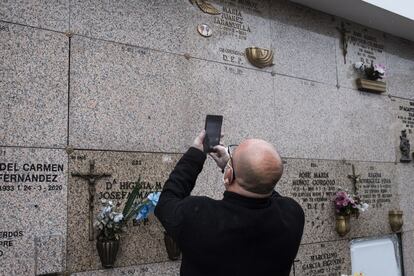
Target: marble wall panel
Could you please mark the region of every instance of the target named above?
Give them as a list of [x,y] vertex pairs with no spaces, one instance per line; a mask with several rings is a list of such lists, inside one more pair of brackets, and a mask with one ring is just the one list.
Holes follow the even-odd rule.
[[[124,43],[146,48],[156,49],[181,54],[188,54],[194,57],[251,67],[244,54],[245,48],[255,46],[270,48],[270,25],[267,19],[269,15],[269,1],[234,1],[226,0],[209,2],[222,13],[218,15],[210,15],[202,12],[196,5],[184,0],[168,1],[157,0],[153,1],[141,1],[105,2],[91,0],[87,1],[72,1],[71,16],[71,29],[74,33],[96,38]],[[207,24],[212,31],[212,35],[207,38],[198,34],[197,29],[198,24]]]
[[[88,173],[91,159],[95,161],[95,173],[107,173],[112,175],[96,181],[96,192],[94,196],[94,217],[100,211],[102,199],[111,200],[116,204],[120,204],[119,209],[121,211],[129,193],[140,179],[142,187],[138,198],[145,198],[150,192],[161,190],[180,155],[174,154],[164,154],[86,151],[76,151],[70,155],[70,172]],[[67,261],[68,271],[74,272],[100,269],[101,265],[96,248],[96,241],[89,241],[89,203],[88,182],[83,179],[70,175],[69,182],[68,209],[68,251]],[[151,214],[148,223],[141,222],[134,225],[131,221],[121,237],[121,243],[115,267],[168,261],[163,239],[163,228],[156,218]]]
[[284,157],[311,158],[338,160],[344,159],[366,161],[395,161],[395,149],[392,145],[394,140],[392,129],[393,118],[391,114],[392,107],[389,98],[382,96],[354,91],[349,89],[339,89],[319,83],[275,75],[274,80],[275,102],[274,109],[276,114],[274,121],[275,136],[272,141]]
[[200,130],[204,128],[205,115],[210,114],[219,114],[224,116],[223,131],[228,142],[237,143],[248,137],[256,137],[270,140],[273,136],[272,120],[273,116],[273,94],[271,90],[272,82],[270,74],[232,66],[193,59],[188,60],[182,57],[139,48],[99,41],[75,36],[72,41],[70,128],[70,142],[75,148],[152,151],[160,152],[182,152],[186,150]]
[[67,168],[67,156],[63,150],[4,148],[0,149],[0,203],[2,207],[0,214],[1,219],[0,232],[0,275],[33,275],[37,273],[50,273],[65,271],[64,255],[66,238],[66,230],[67,188],[66,184]]
[[67,131],[68,81],[68,61],[69,39],[63,34],[40,30],[28,27],[0,22],[0,56],[2,61],[0,65],[0,126],[0,145],[7,146],[52,147],[62,147],[66,145]]
[[403,39],[387,35],[385,39],[386,50],[387,70],[386,77],[388,89],[388,94],[409,99],[414,99],[414,43]]
[[341,37],[340,32],[337,32],[338,38],[336,41],[337,57],[338,84],[342,87],[357,89],[356,83],[356,79],[363,76],[354,69],[354,63],[361,61],[368,65],[372,62],[375,64],[382,64],[387,68],[385,49],[384,33],[379,31],[344,20],[338,19],[337,22],[337,28],[342,29],[342,25],[345,30],[347,43],[346,52],[346,57],[344,60],[343,42],[343,38]]
[[[388,210],[399,208],[399,200],[398,179],[396,175],[396,166],[392,163],[356,162],[308,160],[284,158],[285,170],[282,178],[276,186],[276,190],[282,194],[293,198],[301,205],[305,212],[305,226],[302,243],[309,243],[323,241],[332,241],[340,238],[335,229],[335,211],[333,201],[335,194],[339,189],[346,190],[351,193],[357,193],[361,200],[369,204],[369,210],[361,214],[358,219],[351,217],[351,232],[344,237],[349,238],[372,236],[387,234],[391,232],[388,220]],[[354,175],[352,169],[353,164],[355,169],[355,176],[359,176],[358,183],[354,186],[350,176]]]
[[271,1],[271,27],[272,47],[275,52],[275,58],[273,72],[281,74],[315,81],[333,85],[337,85],[336,64],[335,52],[336,42],[336,33],[334,17],[285,0]]
[[180,261],[174,262],[169,262],[148,264],[135,266],[116,268],[109,270],[101,270],[81,272],[72,274],[72,276],[116,276],[121,275],[144,276],[162,275],[169,276],[178,276],[180,268]]
[[64,32],[69,30],[69,0],[55,0],[51,1],[33,0],[22,0],[18,1],[3,1],[0,7],[0,20],[31,26],[48,29]]
[[407,231],[402,234],[402,243],[403,255],[404,269],[405,275],[413,275],[414,273],[414,259],[412,258],[414,250],[414,232],[412,231]]
[[351,275],[350,249],[348,240],[342,240],[340,241],[306,244],[300,246],[299,251],[291,271],[291,276],[318,276],[341,275]]

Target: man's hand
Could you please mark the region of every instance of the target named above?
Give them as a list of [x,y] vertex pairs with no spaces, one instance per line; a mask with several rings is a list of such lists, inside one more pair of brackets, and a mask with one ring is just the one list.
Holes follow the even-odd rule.
[[200,133],[195,139],[193,143],[192,147],[196,148],[203,152],[204,152],[203,142],[206,134],[205,130],[202,130]]
[[219,168],[223,170],[225,167],[230,157],[225,147],[221,145],[218,145],[213,148],[214,150],[214,152],[212,152],[209,154],[214,160]]

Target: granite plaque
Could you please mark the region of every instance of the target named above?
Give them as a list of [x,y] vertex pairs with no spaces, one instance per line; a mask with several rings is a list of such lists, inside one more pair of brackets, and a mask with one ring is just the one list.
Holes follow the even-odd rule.
[[[391,232],[388,222],[388,210],[399,208],[399,193],[396,175],[396,166],[392,163],[351,162],[339,161],[307,160],[284,158],[285,170],[282,178],[275,188],[283,195],[295,198],[305,211],[305,226],[302,243],[337,240],[339,236],[335,231],[335,213],[333,201],[336,192],[340,189],[344,189],[351,193],[357,192],[362,200],[370,205],[369,210],[361,214],[358,219],[351,218],[351,231],[347,237],[359,237],[385,234]],[[348,176],[352,175],[352,165],[354,165],[356,174],[360,175],[358,183],[354,187],[352,179]]]
[[[405,130],[406,137],[410,142],[411,145],[414,141],[414,100],[408,100],[400,98],[395,97],[391,97],[393,112],[394,122],[392,126],[392,131],[394,135],[394,145],[396,150],[396,154],[395,159],[398,163],[402,157],[402,153],[400,147],[400,137],[402,134],[401,132]],[[409,155],[412,158],[413,147],[411,146],[410,150]]]
[[116,268],[109,270],[101,270],[82,272],[71,274],[74,276],[151,276],[155,275],[172,276],[178,276],[180,273],[180,262],[163,262],[161,263],[157,263],[126,267]]
[[404,271],[405,275],[413,275],[414,273],[414,260],[412,257],[412,253],[414,250],[414,231],[407,231],[402,234],[402,249],[403,255]]
[[389,98],[367,93],[361,93],[348,89],[337,89],[333,86],[282,76],[274,76],[275,103],[273,107],[275,114],[273,121],[275,132],[274,136],[271,140],[284,157],[309,158],[336,160],[382,161],[395,162],[395,148],[391,146],[394,141],[394,134],[391,130],[394,121],[391,113],[392,107]]
[[69,0],[63,0],[45,1],[41,0],[31,0],[29,1],[3,1],[0,7],[0,20],[36,27],[64,32],[69,29]]
[[387,83],[387,90],[390,95],[401,97],[413,100],[414,98],[414,42],[391,36],[387,34],[385,39],[387,67],[386,77]]
[[306,244],[301,245],[300,247],[291,271],[291,276],[322,276],[345,275],[351,275],[351,268],[349,242],[346,240],[341,241],[337,241],[320,243]]
[[387,67],[384,49],[385,49],[384,35],[382,32],[365,27],[351,22],[340,20],[337,25],[337,29],[342,29],[342,23],[345,30],[345,38],[347,42],[347,52],[344,60],[343,44],[342,46],[343,38],[341,32],[338,30],[337,33],[338,37],[337,42],[337,67],[339,86],[356,89],[356,79],[361,77],[354,68],[354,63],[361,61],[370,66],[371,62],[375,64],[380,64],[385,65],[387,71]]
[[[104,3],[94,0],[87,1],[73,1],[71,12],[71,29],[76,33],[96,38],[124,43],[141,47],[181,54],[188,54],[189,56],[243,66],[252,67],[245,58],[244,51],[248,46],[270,47],[270,30],[267,20],[269,8],[269,1],[252,0],[248,1],[236,1],[224,0],[210,2],[222,13],[218,15],[211,15],[203,13],[196,5],[192,5],[189,1],[144,1],[134,4],[128,2]],[[197,26],[201,23],[211,26],[213,34],[208,38],[198,35]]]
[[[126,201],[128,195],[140,178],[141,190],[138,198],[145,198],[150,192],[162,190],[165,181],[181,155],[173,154],[140,153],[87,151],[76,151],[70,155],[70,172],[88,172],[90,160],[95,160],[95,169],[97,173],[110,173],[111,177],[101,179],[95,183],[96,191],[94,205],[94,218],[101,207],[101,199],[111,200],[116,204],[121,204],[120,209]],[[96,248],[96,240],[89,242],[89,204],[88,185],[87,181],[70,175],[69,182],[68,211],[68,255],[67,260],[68,270],[72,272],[99,269],[101,265]],[[146,263],[168,261],[163,239],[163,228],[156,218],[151,214],[148,223],[141,222],[134,225],[131,221],[121,236],[121,244],[117,259],[116,266],[127,266]]]
[[226,138],[236,143],[247,137],[257,137],[269,140],[273,137],[274,99],[272,91],[272,78],[270,74],[224,64],[193,59],[189,60],[179,56],[155,51],[111,43],[76,36],[72,38],[70,130],[70,144],[77,148],[85,149],[130,150],[157,152],[184,152],[190,145],[194,138],[204,126],[206,114],[224,115],[223,128]]
[[[412,211],[414,208],[414,202],[412,198],[412,194],[414,193],[414,188],[412,184],[412,179],[414,179],[414,166],[413,162],[408,164],[397,164],[397,175],[399,178],[399,184],[400,204],[400,208],[403,212],[403,224],[402,231],[414,231],[414,214]],[[412,238],[414,239],[414,235]]]
[[279,73],[285,75],[321,82],[333,85],[337,84],[335,52],[335,23],[329,15],[295,4],[290,1],[271,1],[271,27],[272,47],[275,51],[273,72]]
[[64,257],[66,234],[66,206],[67,200],[66,185],[67,163],[66,153],[62,150],[6,148],[2,147],[0,151],[0,204],[2,208],[0,214],[1,219],[0,232],[0,275],[31,275],[45,273],[61,272],[65,270]]
[[[46,31],[28,27],[0,22],[0,57],[2,61],[0,65],[0,145],[7,146],[62,147],[66,145],[67,133],[68,66],[68,39],[64,34]],[[13,5],[11,0],[9,5]]]

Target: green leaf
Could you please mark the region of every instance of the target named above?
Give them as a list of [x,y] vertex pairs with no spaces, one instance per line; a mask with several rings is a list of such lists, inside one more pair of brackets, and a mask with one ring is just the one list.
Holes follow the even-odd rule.
[[127,221],[126,217],[127,217],[130,212],[131,208],[133,205],[135,200],[139,193],[141,186],[141,177],[139,176],[138,180],[138,184],[134,186],[133,190],[131,192],[128,197],[122,213],[124,217],[124,220]]

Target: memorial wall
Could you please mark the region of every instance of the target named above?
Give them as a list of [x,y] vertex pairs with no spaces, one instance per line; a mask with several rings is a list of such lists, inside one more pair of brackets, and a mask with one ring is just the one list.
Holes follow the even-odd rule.
[[[100,211],[102,198],[123,205],[138,181],[142,187],[138,196],[143,199],[151,192],[160,190],[174,166],[204,125],[206,113],[223,115],[224,144],[237,144],[247,138],[262,138],[274,144],[284,160],[286,170],[275,190],[297,200],[305,211],[305,227],[302,242],[291,272],[292,276],[352,275],[350,245],[353,240],[395,236],[405,275],[414,275],[414,184],[414,160],[409,142],[414,140],[414,43],[343,19],[294,4],[286,0],[158,1],[131,0],[119,1],[76,0],[26,1],[2,1],[0,8],[0,275],[41,275],[53,273],[68,275],[179,275],[180,260],[170,261],[164,242],[164,229],[154,215],[142,222],[129,223],[122,236],[114,269],[102,269],[90,220]],[[355,193],[370,207],[357,218],[350,217],[350,232],[342,236],[336,231],[335,209],[332,201],[339,188]],[[224,191],[221,172],[209,157],[192,193],[220,199]],[[386,68],[380,86],[385,85],[385,92],[364,90],[357,81],[361,76],[353,66],[357,62],[380,64]],[[257,67],[245,50],[254,46],[263,49],[261,53],[274,54],[270,63]],[[392,231],[389,221],[389,211],[403,211],[402,229]]]

